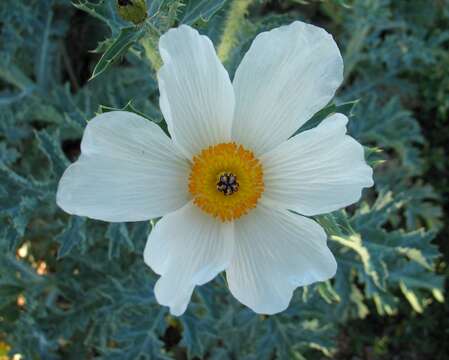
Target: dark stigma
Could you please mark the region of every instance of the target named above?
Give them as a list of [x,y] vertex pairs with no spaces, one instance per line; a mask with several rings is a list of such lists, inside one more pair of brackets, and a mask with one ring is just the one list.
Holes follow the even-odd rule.
[[239,187],[236,176],[234,174],[230,173],[224,173],[224,174],[220,176],[219,180],[217,183],[217,190],[227,196],[231,195],[238,191]]

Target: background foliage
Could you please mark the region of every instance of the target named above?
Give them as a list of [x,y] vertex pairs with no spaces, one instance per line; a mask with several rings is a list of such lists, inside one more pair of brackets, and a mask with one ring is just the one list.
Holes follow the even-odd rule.
[[[443,292],[449,254],[441,209],[448,206],[448,159],[444,151],[448,137],[449,89],[449,1],[443,0],[277,1],[253,0],[149,0],[149,18],[137,27],[118,18],[114,0],[80,0],[73,5],[69,0],[3,0],[0,7],[0,357],[20,353],[24,359],[263,359],[374,358],[397,359],[448,358],[449,344],[443,342],[449,328],[448,311]],[[184,316],[175,319],[156,303],[152,291],[156,276],[143,262],[142,251],[152,223],[110,224],[65,215],[55,204],[55,189],[64,168],[79,155],[79,143],[85,123],[98,112],[127,107],[164,126],[158,107],[158,92],[155,74],[160,62],[156,47],[159,35],[178,23],[192,24],[211,37],[231,75],[256,33],[299,19],[324,27],[335,36],[345,60],[345,82],[333,104],[305,125],[319,122],[325,114],[339,110],[351,115],[350,133],[367,147],[367,158],[375,167],[376,186],[365,193],[363,202],[346,210],[316,218],[328,231],[329,242],[340,267],[334,280],[297,291],[288,310],[276,316],[259,316],[239,304],[229,293],[223,276],[195,290],[191,305]]]

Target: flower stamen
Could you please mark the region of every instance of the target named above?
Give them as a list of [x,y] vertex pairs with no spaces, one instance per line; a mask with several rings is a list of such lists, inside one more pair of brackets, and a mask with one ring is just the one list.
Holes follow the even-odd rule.
[[262,165],[252,152],[234,143],[222,143],[206,148],[194,157],[191,173],[189,179],[189,190],[193,197],[193,201],[199,208],[222,221],[232,221],[242,216],[255,207],[264,189]]

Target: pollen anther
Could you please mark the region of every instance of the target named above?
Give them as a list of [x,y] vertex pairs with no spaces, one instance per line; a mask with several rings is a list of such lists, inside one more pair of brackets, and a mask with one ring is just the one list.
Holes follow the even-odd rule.
[[193,158],[193,163],[189,180],[189,190],[193,197],[193,201],[199,208],[222,221],[232,221],[242,216],[255,207],[264,189],[262,165],[252,152],[234,143],[221,143],[202,150],[198,155]]

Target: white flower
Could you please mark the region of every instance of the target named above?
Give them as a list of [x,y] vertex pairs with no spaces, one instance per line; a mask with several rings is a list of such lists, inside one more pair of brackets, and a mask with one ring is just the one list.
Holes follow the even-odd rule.
[[158,74],[161,109],[168,125],[171,139],[154,123],[129,112],[109,112],[96,117],[88,123],[82,141],[80,158],[66,170],[60,182],[57,197],[58,205],[69,213],[112,222],[139,221],[163,216],[150,233],[143,259],[160,277],[155,286],[157,302],[170,307],[171,314],[180,315],[185,311],[195,286],[205,284],[225,269],[230,290],[237,299],[258,313],[273,314],[286,309],[295,288],[332,278],[338,265],[326,244],[326,234],[319,224],[307,217],[333,211],[358,201],[363,187],[373,186],[372,169],[365,164],[363,147],[346,133],[347,117],[341,114],[331,115],[315,128],[290,138],[295,131],[331,100],[343,77],[343,62],[338,48],[331,35],[320,28],[299,22],[257,35],[238,68],[232,84],[209,39],[186,25],[170,30],[160,38],[159,47],[164,64]]

